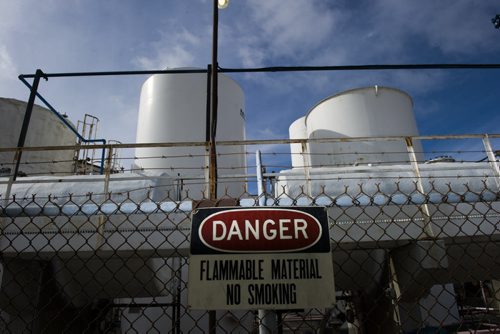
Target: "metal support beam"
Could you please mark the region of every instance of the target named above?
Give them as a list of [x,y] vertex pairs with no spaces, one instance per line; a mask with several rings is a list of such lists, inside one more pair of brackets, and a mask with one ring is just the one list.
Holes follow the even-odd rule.
[[[210,86],[211,90],[210,101],[211,106],[210,111],[210,121],[209,125],[210,127],[209,132],[210,136],[209,141],[209,196],[209,200],[216,200],[217,196],[217,168],[216,141],[217,118],[218,96],[218,63],[217,59],[218,43],[218,0],[213,0],[213,9],[212,56],[211,77]],[[216,311],[212,310],[209,313],[209,334],[216,334]]]
[[40,80],[42,77],[48,80],[44,74],[41,69],[37,69],[36,72],[31,89],[30,95],[27,106],[17,146],[18,150],[16,152],[14,160],[15,162],[15,167],[13,175],[13,181],[15,181],[17,177],[19,170],[20,163],[22,155],[22,149],[24,146],[31,117],[35,101]]
[[213,200],[217,198],[217,166],[216,143],[217,120],[218,96],[218,63],[217,59],[218,55],[217,53],[218,49],[218,5],[217,0],[213,0],[213,23],[212,46],[211,86],[211,94],[210,125],[209,155],[210,157],[209,173],[210,177],[210,199]]

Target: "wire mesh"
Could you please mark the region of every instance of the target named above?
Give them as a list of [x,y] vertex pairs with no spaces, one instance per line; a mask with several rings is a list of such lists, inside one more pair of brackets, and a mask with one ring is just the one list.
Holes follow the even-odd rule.
[[[263,203],[267,206],[322,206],[327,208],[335,282],[336,303],[333,308],[281,310],[269,313],[276,318],[276,328],[268,328],[258,310],[216,310],[215,327],[217,333],[252,333],[264,331],[282,333],[411,333],[499,332],[500,328],[500,205],[499,179],[495,166],[497,162],[476,157],[488,153],[484,148],[458,151],[476,156],[450,160],[426,161],[407,153],[408,160],[378,165],[375,161],[347,164],[306,164],[292,169],[280,150],[265,152],[263,161],[266,166],[264,193],[255,194],[255,175],[244,171],[255,170],[250,159],[248,165],[226,165],[227,169],[239,174],[221,174],[219,180],[219,197],[208,201],[204,174],[181,177],[168,169],[102,175],[46,176],[31,176],[11,182],[8,177],[0,178],[0,221],[0,329],[6,333],[202,333],[210,331],[209,310],[192,310],[187,305],[191,215],[196,208],[210,206],[253,207]],[[272,166],[288,166],[288,168],[271,172]],[[331,153],[326,153],[324,159],[333,162]],[[189,166],[203,172],[206,166]]]

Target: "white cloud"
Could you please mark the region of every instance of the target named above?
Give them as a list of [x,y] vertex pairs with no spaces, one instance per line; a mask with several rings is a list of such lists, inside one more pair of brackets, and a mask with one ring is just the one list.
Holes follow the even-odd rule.
[[[176,30],[171,30],[167,33],[160,33],[160,39],[151,42],[147,55],[134,57],[133,63],[142,69],[159,69],[179,67],[189,67],[198,66],[205,67],[201,60],[204,49],[207,45],[203,36],[198,36],[190,32],[186,28],[182,27]],[[168,25],[173,25],[173,23]]]
[[157,50],[155,55],[152,57],[143,56],[136,59],[136,63],[140,68],[149,70],[158,69],[172,68],[179,67],[187,67],[193,64],[194,60],[193,54],[191,53],[182,46],[178,45],[168,48],[164,48],[162,47]]
[[272,55],[298,58],[317,48],[328,41],[328,37],[331,36],[337,13],[331,9],[327,10],[317,1],[305,0],[289,1],[285,2],[278,0],[273,1],[255,2],[250,3],[251,16],[255,21],[255,27],[260,28],[261,36],[261,40]]
[[262,50],[258,49],[256,50],[249,46],[243,46],[239,48],[238,53],[242,66],[249,68],[256,67],[263,67],[265,63],[265,54]]
[[258,136],[258,137],[262,138],[271,139],[278,139],[283,138],[283,136],[275,131],[277,129],[266,127],[265,128],[259,129],[257,130]]
[[224,63],[228,63],[233,67],[239,66],[254,67],[291,64],[298,62],[310,64],[315,54],[315,50],[322,49],[331,43],[330,38],[335,31],[340,15],[339,11],[326,7],[326,2],[313,0],[297,0],[291,1],[270,0],[266,1],[255,1],[235,2],[231,7],[232,12],[220,20],[220,53]]
[[0,72],[4,77],[8,79],[8,80],[17,78],[17,76],[18,70],[7,49],[5,46],[0,45]]

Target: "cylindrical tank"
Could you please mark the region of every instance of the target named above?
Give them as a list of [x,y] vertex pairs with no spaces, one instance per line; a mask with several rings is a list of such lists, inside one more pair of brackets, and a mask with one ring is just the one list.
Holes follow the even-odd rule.
[[[27,135],[24,146],[29,147],[54,146],[68,146],[75,145],[76,141],[76,137],[73,132],[64,125],[62,121],[49,110],[45,108],[35,105],[33,108]],[[21,175],[25,174],[30,176],[54,174],[63,175],[67,175],[72,174],[74,165],[73,161],[74,155],[74,151],[70,150],[59,151],[55,150],[49,151],[27,151],[23,152],[19,171]],[[23,122],[26,109],[27,103],[18,100],[5,98],[0,98],[0,133],[2,134],[0,138],[0,147],[7,148],[17,147],[17,145]],[[14,156],[14,152],[5,152],[0,154],[0,168],[2,171],[1,175],[9,175],[14,168],[13,162]]]
[[[306,117],[307,137],[313,139],[328,138],[407,136],[417,136],[418,132],[413,111],[413,103],[411,97],[401,90],[385,87],[370,87],[350,90],[330,97],[322,101],[310,110]],[[404,139],[396,141],[371,141],[327,143],[310,143],[311,166],[331,166],[365,164],[400,164],[409,162],[409,157]],[[416,142],[414,147],[418,158],[422,159],[420,143]]]
[[[142,86],[137,129],[137,143],[149,143],[202,142],[206,141],[207,117],[207,75],[203,73],[175,74],[159,74],[151,76]],[[208,163],[206,147],[200,146],[159,148],[157,147],[136,149],[136,166],[145,169],[155,169],[164,170],[173,177],[179,178],[184,190],[189,190],[189,197],[194,199],[201,198],[203,191],[207,196],[205,179]],[[243,92],[236,82],[223,74],[219,74],[218,83],[217,141],[245,140],[244,99]],[[217,146],[218,195],[240,196],[245,190],[244,181],[226,178],[230,175],[244,174],[246,170],[245,148],[239,144],[238,146]]]
[[[307,139],[307,129],[305,121],[306,117],[305,116],[296,120],[290,125],[289,130],[289,139]],[[290,143],[291,156],[292,168],[300,168],[304,167],[304,156],[301,154],[303,153],[302,144],[298,143]]]

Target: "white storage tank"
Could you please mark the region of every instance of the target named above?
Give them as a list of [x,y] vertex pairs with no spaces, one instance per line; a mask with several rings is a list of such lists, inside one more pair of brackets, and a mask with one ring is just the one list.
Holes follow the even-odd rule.
[[[370,137],[403,136],[418,136],[416,121],[413,112],[413,103],[411,97],[403,91],[392,88],[375,86],[366,88],[353,89],[330,97],[322,101],[310,110],[306,117],[307,136],[312,139],[329,138]],[[324,143],[311,143],[309,148],[311,153],[311,165],[316,167],[364,164],[408,164],[409,158],[404,140],[399,141],[375,141]],[[418,159],[422,160],[422,151],[420,142],[414,143]]]
[[[143,84],[141,92],[136,142],[141,143],[205,142],[206,138],[207,108],[207,75],[203,73],[154,74]],[[189,190],[189,198],[200,199],[203,192],[208,195],[208,187],[205,182],[205,177],[208,166],[205,147],[201,146],[157,148],[157,147],[136,149],[136,166],[146,170],[164,170],[173,177],[182,179],[183,190]],[[245,140],[244,95],[239,85],[229,77],[219,73],[218,84],[218,98],[217,141]],[[236,180],[227,176],[244,174],[246,170],[245,148],[239,144],[238,146],[217,146],[218,195],[240,196],[245,190],[243,180]]]
[[[307,139],[307,129],[305,121],[306,117],[305,116],[296,120],[290,125],[289,130],[289,139]],[[300,168],[304,167],[304,159],[305,157],[301,154],[303,153],[302,144],[298,143],[290,143],[291,156],[292,168]]]
[[[76,143],[76,136],[60,119],[49,110],[40,106],[34,105],[26,139],[24,146],[29,147],[56,146],[74,146]],[[75,154],[73,150],[60,151],[52,150],[50,151],[27,151],[23,152],[19,172],[28,176],[47,175],[72,175],[74,166],[73,159]],[[0,138],[0,147],[7,148],[13,148],[17,146],[26,110],[27,103],[19,100],[6,98],[0,98],[0,133],[2,134]],[[14,152],[0,152],[0,169],[2,169],[2,175],[9,175],[14,169],[13,161],[14,157]]]

